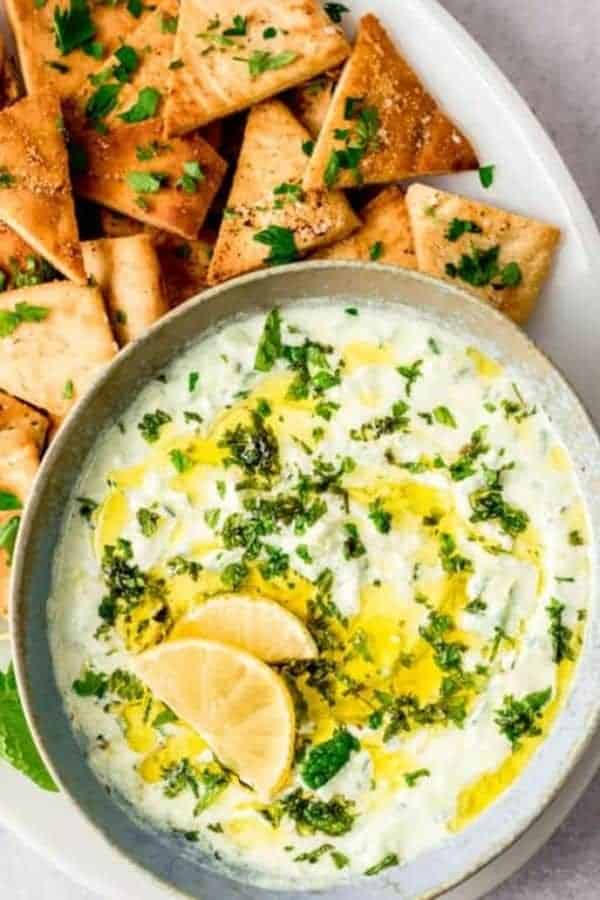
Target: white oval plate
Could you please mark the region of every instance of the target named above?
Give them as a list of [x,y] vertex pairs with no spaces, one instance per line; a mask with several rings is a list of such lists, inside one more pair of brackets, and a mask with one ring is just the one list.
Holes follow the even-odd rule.
[[[465,30],[434,0],[347,0],[355,17],[370,10],[379,15],[433,93],[473,140],[483,163],[496,164],[496,177],[492,189],[484,191],[476,173],[432,180],[437,184],[559,225],[564,234],[558,261],[528,331],[570,380],[596,423],[600,425],[600,402],[595,365],[600,349],[600,318],[597,307],[600,278],[600,236],[589,209],[549,137],[520,96]],[[124,859],[99,836],[66,798],[43,793],[7,766],[0,765],[0,820],[71,877],[110,900],[164,900],[177,895]],[[518,869],[552,834],[589,783],[600,761],[599,735],[558,796],[523,837],[504,854],[464,884],[446,894],[446,900],[476,900]],[[0,662],[5,664],[9,656],[4,641],[0,646]],[[9,33],[0,8],[0,31]]]

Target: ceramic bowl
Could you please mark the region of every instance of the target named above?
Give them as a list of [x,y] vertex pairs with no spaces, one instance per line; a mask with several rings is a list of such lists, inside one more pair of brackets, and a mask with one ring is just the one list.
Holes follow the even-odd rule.
[[[355,306],[376,302],[412,307],[454,330],[500,361],[545,409],[574,461],[589,511],[595,542],[600,534],[600,442],[583,408],[560,374],[515,325],[491,309],[457,289],[402,269],[380,266],[322,262],[296,265],[256,274],[210,290],[157,323],[145,336],[122,351],[73,410],[47,452],[22,523],[13,566],[11,621],[17,677],[26,712],[41,751],[58,783],[89,819],[118,850],[178,893],[205,900],[256,900],[271,897],[275,900],[317,896],[317,892],[265,891],[224,877],[190,845],[137,819],[125,801],[111,794],[95,778],[66,716],[55,681],[47,630],[46,605],[51,586],[53,559],[69,498],[100,431],[118,418],[140,389],[203,333],[232,317],[315,298],[333,298]],[[570,694],[549,735],[518,782],[467,829],[408,864],[384,872],[379,878],[355,882],[324,892],[333,900],[425,900],[461,882],[502,852],[526,830],[555,795],[586,746],[598,722],[600,710],[600,574],[596,560],[585,640]],[[327,299],[323,299],[323,316],[327,315]]]

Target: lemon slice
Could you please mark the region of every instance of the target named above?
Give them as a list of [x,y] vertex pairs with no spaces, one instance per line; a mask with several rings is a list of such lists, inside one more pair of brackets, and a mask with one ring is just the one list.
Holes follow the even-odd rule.
[[293,703],[283,679],[264,663],[248,653],[229,645],[199,638],[190,638],[173,642],[166,642],[138,656],[132,665],[138,677],[147,684],[155,695],[201,735],[222,764],[236,772],[241,780],[256,790],[262,800],[268,801],[287,780],[293,757],[295,733],[295,717]]
[[259,599],[241,595],[222,595],[207,602],[177,623],[171,635],[171,640],[193,637],[205,638],[236,646],[256,656],[263,661],[272,663],[298,659],[312,659],[318,655],[317,647],[307,628],[297,617],[273,600]]

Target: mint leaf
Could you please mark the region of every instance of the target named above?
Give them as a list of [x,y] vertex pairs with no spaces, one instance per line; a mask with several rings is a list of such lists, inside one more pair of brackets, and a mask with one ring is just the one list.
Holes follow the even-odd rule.
[[123,113],[119,114],[119,118],[128,123],[133,123],[140,122],[152,117],[156,114],[161,97],[161,93],[153,87],[145,87],[139,92],[137,100],[135,104]]
[[59,791],[47,770],[37,750],[28,727],[18,693],[12,663],[5,674],[0,671],[0,756],[32,780],[40,787],[48,791]]

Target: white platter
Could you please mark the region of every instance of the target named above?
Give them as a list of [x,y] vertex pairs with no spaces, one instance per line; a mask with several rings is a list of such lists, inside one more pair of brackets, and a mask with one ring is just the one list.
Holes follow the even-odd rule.
[[[558,262],[528,331],[562,370],[581,397],[596,423],[600,425],[600,392],[597,388],[597,360],[600,353],[600,316],[597,310],[600,276],[600,236],[590,212],[554,146],[531,111],[483,51],[435,0],[349,0],[355,17],[369,10],[378,13],[431,89],[472,138],[483,162],[496,164],[496,180],[491,190],[484,192],[475,173],[434,180],[437,184],[556,223],[565,232]],[[107,900],[160,900],[176,896],[116,853],[95,831],[65,797],[44,794],[7,766],[0,764],[0,821],[66,873]],[[600,736],[598,735],[563,789],[529,831],[499,858],[467,882],[446,895],[446,900],[476,900],[513,873],[546,841],[584,791],[600,763]],[[0,664],[5,665],[9,657],[6,642],[0,642]],[[0,7],[0,29],[7,34],[4,9]]]

